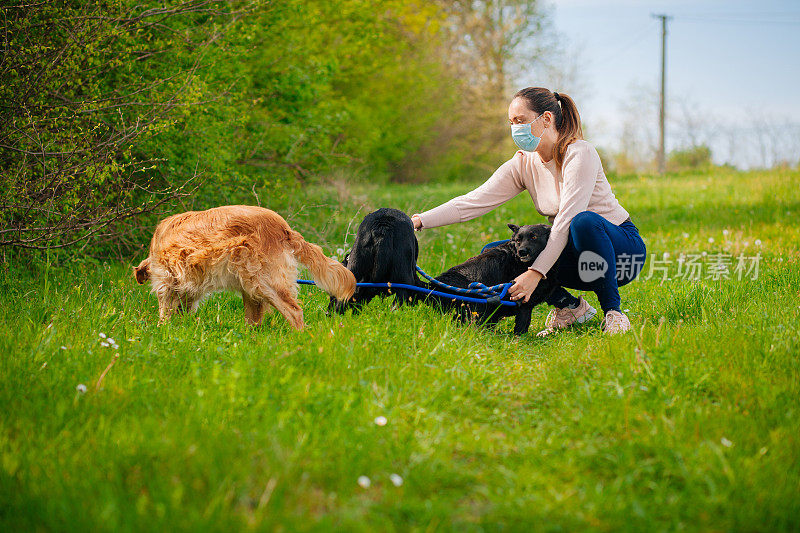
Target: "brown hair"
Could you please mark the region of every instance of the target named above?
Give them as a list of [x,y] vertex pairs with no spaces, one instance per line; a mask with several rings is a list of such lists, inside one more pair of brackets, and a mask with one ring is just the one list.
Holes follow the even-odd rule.
[[579,113],[574,102],[568,95],[553,92],[546,88],[534,87],[528,87],[517,92],[513,98],[525,98],[529,108],[540,115],[547,111],[551,112],[555,118],[555,125],[558,132],[558,137],[554,149],[554,156],[555,162],[558,167],[562,165],[567,147],[576,140],[583,139],[583,135]]

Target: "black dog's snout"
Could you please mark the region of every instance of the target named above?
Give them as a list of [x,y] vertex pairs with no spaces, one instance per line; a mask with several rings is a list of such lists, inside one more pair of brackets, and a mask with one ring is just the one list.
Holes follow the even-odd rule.
[[529,258],[533,257],[534,253],[534,248],[527,246],[522,246],[517,248],[517,256],[524,261],[528,260]]

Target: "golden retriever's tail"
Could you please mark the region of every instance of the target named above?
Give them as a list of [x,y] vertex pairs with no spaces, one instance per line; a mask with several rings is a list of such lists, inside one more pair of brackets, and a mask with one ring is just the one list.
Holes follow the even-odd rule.
[[133,274],[136,280],[140,285],[146,283],[150,278],[150,258],[148,257],[141,262],[138,266],[133,268]]
[[340,263],[324,255],[320,247],[304,240],[302,236],[297,232],[290,230],[290,241],[296,255],[300,262],[307,266],[313,279],[321,289],[338,300],[343,301],[349,300],[354,294],[356,287],[355,275]]

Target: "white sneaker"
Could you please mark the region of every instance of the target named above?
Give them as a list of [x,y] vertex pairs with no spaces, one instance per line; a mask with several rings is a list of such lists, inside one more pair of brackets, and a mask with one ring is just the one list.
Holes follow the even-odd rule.
[[597,311],[580,296],[577,308],[556,308],[551,310],[546,318],[545,323],[546,328],[536,334],[539,336],[545,336],[556,331],[558,329],[563,329],[575,324],[585,323],[596,315]]
[[616,310],[609,310],[606,314],[603,322],[604,322],[603,330],[605,333],[612,334],[625,333],[631,329],[630,321],[626,315]]

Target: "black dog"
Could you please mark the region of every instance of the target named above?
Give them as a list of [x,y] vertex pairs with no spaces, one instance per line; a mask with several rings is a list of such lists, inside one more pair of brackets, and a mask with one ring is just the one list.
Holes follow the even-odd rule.
[[[524,273],[545,247],[551,227],[543,224],[520,226],[509,224],[509,228],[514,232],[510,241],[491,248],[459,265],[453,267],[434,279],[455,287],[466,288],[473,282],[480,282],[487,286],[491,286],[513,281],[516,277]],[[554,280],[547,278],[540,281],[527,303],[520,303],[516,306],[506,306],[495,302],[479,303],[465,302],[457,299],[434,296],[428,297],[438,301],[445,310],[456,310],[462,320],[474,320],[481,324],[496,324],[502,317],[514,316],[515,320],[514,335],[522,335],[528,331],[533,307],[543,302],[557,286]],[[434,285],[428,287],[438,289]]]
[[[435,290],[439,288],[420,281],[415,270],[419,247],[410,218],[404,213],[395,209],[382,208],[367,215],[359,226],[353,247],[344,258],[343,264],[353,272],[358,282],[384,283],[388,282],[401,283]],[[454,287],[467,288],[474,281],[489,286],[512,281],[526,270],[545,247],[551,227],[542,224],[519,227],[509,223],[509,228],[513,231],[512,240],[491,249],[439,275],[436,279]],[[438,302],[444,310],[457,310],[459,317],[466,320],[476,320],[480,323],[495,323],[505,316],[515,316],[515,334],[520,335],[528,332],[532,308],[542,302],[556,286],[552,279],[542,279],[527,303],[516,306],[505,306],[495,302],[474,303],[443,297],[399,289],[392,290],[400,302],[414,303],[420,299]],[[385,294],[387,290],[358,287],[352,301],[343,304],[332,299],[329,308],[341,313],[352,305],[357,309],[379,294]]]
[[[413,223],[408,215],[396,209],[382,208],[367,215],[359,225],[353,246],[342,262],[354,275],[357,282],[382,283],[390,282],[418,286],[423,286],[416,273],[416,266],[419,250],[418,242],[414,233]],[[349,306],[357,309],[379,294],[386,294],[386,289],[358,287],[351,301],[343,303],[332,298],[328,308],[343,313]],[[419,293],[403,289],[391,290],[400,302],[414,302]]]

